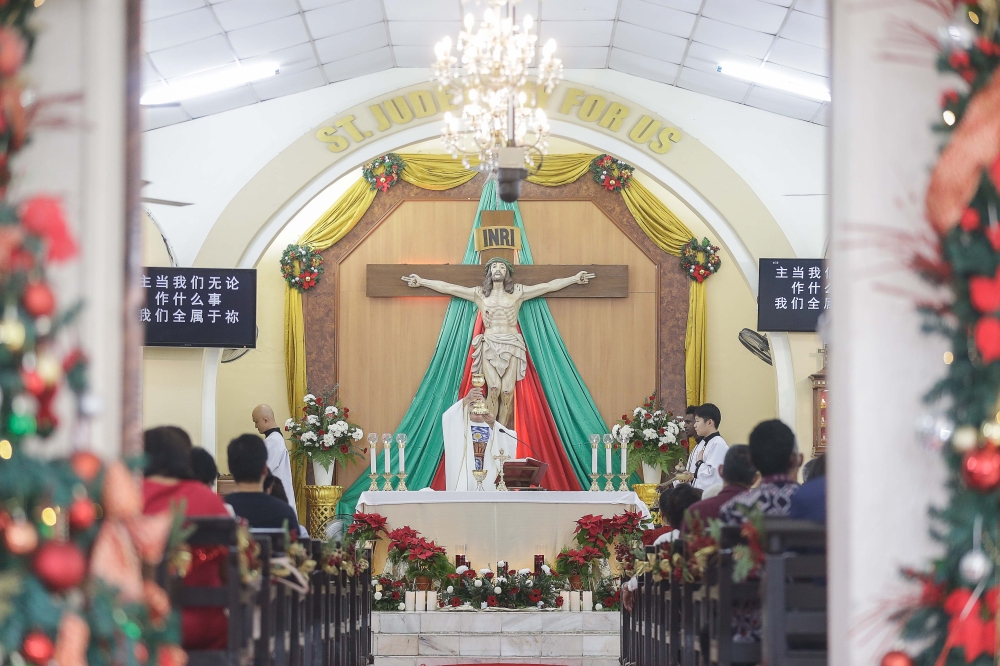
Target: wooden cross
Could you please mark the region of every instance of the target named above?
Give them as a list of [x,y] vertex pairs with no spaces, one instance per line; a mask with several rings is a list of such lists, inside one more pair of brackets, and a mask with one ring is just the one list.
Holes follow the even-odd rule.
[[[481,286],[485,280],[482,265],[448,264],[424,264],[420,265],[400,264],[369,264],[366,268],[366,296],[371,297],[443,297],[440,293],[425,287],[411,288],[399,277],[417,272],[421,277],[469,287]],[[514,275],[516,282],[529,286],[572,275],[581,271],[593,273],[596,277],[587,284],[575,284],[547,295],[546,298],[624,298],[628,296],[628,265],[516,265]],[[508,231],[514,228],[514,211],[482,211],[481,227],[477,232],[477,248],[482,244],[481,255],[482,264],[494,257],[504,258],[513,263],[521,238]]]

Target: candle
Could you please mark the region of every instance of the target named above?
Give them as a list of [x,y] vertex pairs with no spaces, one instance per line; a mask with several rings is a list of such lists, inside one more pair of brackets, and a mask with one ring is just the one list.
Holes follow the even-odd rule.
[[570,591],[569,596],[570,610],[576,612],[580,611],[581,596],[579,591]]
[[563,601],[561,609],[563,611],[570,611],[570,593],[567,591],[563,591],[559,593]]
[[427,592],[418,590],[415,597],[415,610],[418,612],[425,612],[427,605]]
[[626,474],[627,464],[627,445],[623,443],[621,449],[621,474]]
[[370,444],[370,456],[371,474],[377,474],[377,448],[374,444]]
[[541,566],[545,563],[545,558],[544,554],[534,554],[534,573],[537,575],[542,572]]
[[391,454],[389,445],[386,445],[384,452],[384,470],[385,474],[391,474]]
[[596,476],[598,472],[597,465],[598,455],[597,446],[596,442],[592,444],[592,474]]
[[428,612],[432,611],[436,611],[438,607],[437,596],[437,591],[427,591],[426,594],[426,609]]
[[405,448],[402,444],[399,447],[399,473],[404,475],[405,471]]
[[612,463],[612,443],[608,442],[606,445],[606,474],[610,475],[613,474]]
[[413,612],[415,608],[416,593],[413,591],[405,591],[405,599],[404,603],[406,612]]
[[582,611],[593,611],[593,595],[592,591],[582,591],[581,608]]

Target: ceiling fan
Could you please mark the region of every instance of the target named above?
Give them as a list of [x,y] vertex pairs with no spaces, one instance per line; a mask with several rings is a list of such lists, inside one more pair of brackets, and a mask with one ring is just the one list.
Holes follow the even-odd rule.
[[744,328],[739,332],[738,337],[743,346],[760,359],[769,365],[773,365],[768,339],[762,334],[748,328]]

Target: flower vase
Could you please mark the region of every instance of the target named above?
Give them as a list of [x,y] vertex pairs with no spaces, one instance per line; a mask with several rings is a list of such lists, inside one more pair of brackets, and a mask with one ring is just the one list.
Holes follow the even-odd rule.
[[660,482],[662,469],[660,464],[652,466],[644,462],[641,463],[643,482],[646,484],[659,484]]
[[571,586],[572,590],[581,590],[583,586],[582,580],[582,576],[578,574],[573,575],[569,575],[568,579]]
[[427,591],[431,589],[432,583],[432,579],[427,576],[416,576],[414,580],[415,580],[416,589],[419,591]]
[[313,461],[312,464],[313,468],[315,485],[320,486],[332,486],[335,466],[335,461],[331,461],[328,468],[325,468],[320,462]]

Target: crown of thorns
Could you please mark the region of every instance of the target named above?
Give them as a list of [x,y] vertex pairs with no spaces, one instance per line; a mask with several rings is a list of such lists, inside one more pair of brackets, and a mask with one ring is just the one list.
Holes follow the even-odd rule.
[[501,263],[505,265],[507,269],[507,274],[512,276],[514,271],[513,266],[509,261],[503,258],[497,257],[492,258],[484,264],[485,268],[484,269],[485,274],[489,274],[491,267],[494,263]]

